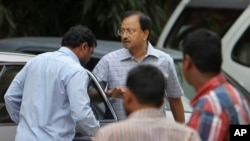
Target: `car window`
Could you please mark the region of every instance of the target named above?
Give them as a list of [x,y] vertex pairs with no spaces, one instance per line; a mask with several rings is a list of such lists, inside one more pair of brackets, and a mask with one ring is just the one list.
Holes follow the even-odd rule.
[[[184,96],[182,96],[182,99],[184,110],[187,114],[188,113],[192,112],[193,110],[189,103],[190,101],[190,100],[195,93],[195,92],[192,86],[188,84],[182,72],[182,61],[180,60],[175,60],[175,66],[178,79],[180,84],[183,89],[184,93]],[[170,106],[168,101],[167,101],[165,106],[166,110],[170,111]]]
[[13,122],[10,118],[5,106],[4,97],[4,95],[10,84],[13,79],[18,72],[22,69],[23,65],[10,65],[6,64],[8,65],[1,65],[0,78],[0,110],[0,123],[13,123]]
[[167,38],[164,42],[164,47],[171,48],[179,50],[182,50],[179,46],[179,42],[187,35],[187,33],[197,28],[207,28],[212,30],[216,32],[222,37],[241,13],[243,9],[226,9],[206,8],[201,8],[187,7],[183,13],[180,16],[169,34]]
[[90,98],[91,104],[92,109],[97,120],[101,121],[106,120],[117,120],[116,115],[115,117],[115,112],[114,112],[112,107],[109,102],[101,86],[97,80],[95,78],[92,74],[88,76],[90,76],[90,80],[88,88],[88,93]]
[[232,53],[232,59],[236,62],[242,65],[250,67],[250,27],[248,27],[248,28],[241,37],[236,44]]
[[178,78],[181,86],[182,86],[184,93],[186,97],[186,98],[191,99],[195,93],[195,91],[191,85],[189,84],[188,83],[185,78],[182,71],[182,61],[175,61],[175,66]]
[[[9,86],[11,82],[14,78],[17,73],[21,70],[24,64],[22,65],[14,65],[4,64],[0,66],[0,96],[1,94],[0,101],[0,123],[13,123],[13,122],[10,118],[6,109],[4,101],[4,95]],[[100,120],[112,120],[116,119],[113,111],[111,111],[111,106],[107,104],[108,102],[107,103],[108,100],[103,96],[103,92],[101,88],[96,79],[94,79],[94,75],[90,77],[89,88],[89,93],[91,98],[91,92],[92,91],[94,90],[96,93],[95,98],[94,100],[92,96],[91,101],[91,106],[97,119]]]

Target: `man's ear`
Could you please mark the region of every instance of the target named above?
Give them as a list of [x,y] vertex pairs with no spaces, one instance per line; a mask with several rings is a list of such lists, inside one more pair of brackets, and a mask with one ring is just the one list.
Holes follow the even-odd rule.
[[147,40],[149,36],[149,30],[147,29],[143,31],[144,33],[144,40]]
[[126,88],[124,98],[124,103],[128,106],[132,105],[133,103],[133,97],[132,90],[131,92],[129,88]]
[[192,63],[192,59],[187,53],[185,56],[184,54],[183,65],[183,69],[186,70],[190,69],[191,68],[193,64]]
[[82,50],[85,51],[88,49],[88,43],[86,42],[84,42],[80,45]]

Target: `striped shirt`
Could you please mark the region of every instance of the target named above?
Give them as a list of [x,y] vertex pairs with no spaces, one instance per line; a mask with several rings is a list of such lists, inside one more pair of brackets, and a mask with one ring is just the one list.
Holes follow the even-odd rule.
[[82,134],[93,135],[99,127],[99,122],[96,120],[94,115],[90,106],[90,100],[87,91],[87,87],[89,80],[88,74],[80,64],[79,60],[75,54],[69,49],[65,47],[61,47],[58,51],[46,53],[38,56],[34,58],[24,66],[24,67],[16,76],[10,86],[5,95],[5,100],[7,109],[12,119],[17,123],[18,123],[16,137],[16,141],[71,141],[75,135],[75,129],[77,122]]
[[115,123],[110,124],[103,127],[98,130],[96,135],[94,141],[199,141],[200,139],[198,133],[194,130],[184,125],[165,118],[161,110],[151,108],[153,109],[144,109],[136,111],[130,114],[130,116],[125,120]]
[[[98,63],[95,67],[93,71],[93,73],[100,82],[107,82],[109,87],[108,88],[108,89],[112,89],[116,87],[116,86],[120,86],[125,87],[126,83],[127,73],[133,68],[141,64],[150,64],[155,66],[160,69],[163,73],[165,77],[167,83],[166,88],[166,93],[168,97],[172,97],[177,98],[181,97],[183,95],[183,91],[178,81],[174,63],[172,58],[167,54],[166,53],[154,48],[149,42],[148,45],[147,53],[144,58],[141,62],[137,62],[135,58],[131,55],[127,49],[123,48],[110,53],[104,56]],[[118,98],[112,98],[111,100],[111,104],[112,104],[117,114],[119,119],[125,119],[126,117],[126,113],[125,115],[123,104],[123,100]]]
[[243,95],[238,92],[231,84],[227,82],[223,74],[219,74],[210,80],[203,86],[199,90],[191,101],[191,105],[195,108],[189,122],[187,124],[198,131],[203,141],[224,141],[229,140],[229,130],[230,124],[250,124],[250,113],[249,104]]

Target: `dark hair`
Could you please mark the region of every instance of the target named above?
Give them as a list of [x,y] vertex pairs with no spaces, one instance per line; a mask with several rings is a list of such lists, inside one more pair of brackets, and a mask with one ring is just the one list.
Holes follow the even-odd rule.
[[160,107],[162,104],[164,98],[165,86],[165,81],[163,73],[157,68],[151,65],[140,65],[136,67],[129,71],[127,79],[126,85],[134,94],[138,101],[142,104],[146,104],[153,105],[157,107]]
[[201,28],[199,28],[189,33],[182,43],[183,51],[183,55],[184,55],[188,54],[192,59],[192,60],[197,68],[202,72],[214,72],[218,73],[221,71],[222,59],[221,44],[221,40],[219,36],[214,32],[207,29]]
[[92,47],[97,46],[97,42],[95,36],[89,28],[85,26],[79,25],[78,25],[71,27],[64,35],[61,44],[63,46],[65,46],[74,48],[78,46],[84,42],[87,42],[88,44],[88,46]]
[[149,35],[151,32],[152,26],[152,22],[150,17],[142,12],[140,11],[136,11],[130,10],[132,11],[127,11],[123,14],[122,19],[123,20],[128,17],[132,16],[133,15],[139,15],[139,20],[141,28],[142,31],[143,29],[143,31],[147,29],[149,30]]

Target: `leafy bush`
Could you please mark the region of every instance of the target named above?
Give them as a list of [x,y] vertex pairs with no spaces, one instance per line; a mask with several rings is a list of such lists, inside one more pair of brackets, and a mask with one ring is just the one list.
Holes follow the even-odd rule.
[[122,13],[128,10],[139,10],[145,12],[152,18],[153,24],[153,28],[150,40],[154,43],[157,39],[170,14],[175,7],[178,1],[164,0],[121,0],[117,1],[111,0],[46,0],[48,1],[40,0],[32,1],[34,0],[2,0],[0,3],[0,27],[1,31],[0,38],[3,38],[17,36],[62,36],[66,30],[73,25],[80,24],[84,24],[91,28],[99,39],[114,40],[119,40],[116,32],[120,25],[121,21],[120,17]]

